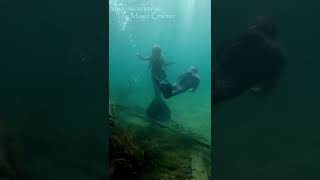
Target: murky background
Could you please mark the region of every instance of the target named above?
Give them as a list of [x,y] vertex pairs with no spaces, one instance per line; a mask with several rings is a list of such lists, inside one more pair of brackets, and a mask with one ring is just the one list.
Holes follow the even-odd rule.
[[279,29],[279,41],[287,51],[288,65],[285,75],[271,97],[264,99],[244,95],[237,99],[217,107],[214,111],[215,153],[214,170],[216,179],[317,179],[320,175],[317,169],[320,157],[318,152],[320,147],[319,138],[319,122],[318,103],[320,99],[318,80],[319,55],[317,51],[318,47],[320,26],[314,22],[320,16],[316,9],[317,5],[301,1],[264,1],[248,0],[242,1],[230,0],[220,1],[216,0],[214,4],[213,35],[215,40],[214,44],[218,45],[227,40],[233,39],[241,32],[245,31],[248,25],[253,21],[255,16],[264,15],[274,17]]

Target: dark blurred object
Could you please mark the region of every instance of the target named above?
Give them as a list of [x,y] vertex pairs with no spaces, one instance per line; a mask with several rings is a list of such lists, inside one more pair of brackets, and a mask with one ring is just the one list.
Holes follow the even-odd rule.
[[259,91],[253,91],[258,95],[270,95],[281,78],[287,63],[284,51],[275,38],[276,36],[276,26],[270,17],[257,17],[255,24],[249,27],[247,31],[243,33],[236,39],[227,43],[226,45],[221,47],[217,50],[212,72],[213,74],[213,104],[217,104],[235,98],[252,89],[259,89]]
[[0,179],[3,180],[15,180],[23,178],[24,174],[23,152],[23,144],[18,135],[18,134],[17,130],[13,128],[9,128],[3,120],[4,119],[0,119]]
[[164,121],[170,120],[170,116],[171,112],[169,108],[161,98],[154,98],[154,99],[149,106],[146,111],[148,117],[155,119],[155,120]]

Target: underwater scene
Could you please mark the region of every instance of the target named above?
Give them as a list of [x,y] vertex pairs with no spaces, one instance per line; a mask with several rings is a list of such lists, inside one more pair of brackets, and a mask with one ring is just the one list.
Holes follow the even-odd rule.
[[319,12],[316,7],[319,7],[319,2],[309,3],[302,1],[248,0],[214,0],[213,5],[213,25],[214,47],[219,60],[229,60],[229,63],[221,64],[212,75],[219,79],[227,79],[227,73],[223,74],[227,69],[230,77],[240,77],[228,83],[231,87],[227,93],[223,94],[221,88],[214,89],[213,96],[214,109],[212,113],[214,125],[214,178],[226,180],[242,179],[249,180],[265,179],[280,180],[288,179],[292,180],[299,179],[320,179],[318,163],[320,159],[319,126],[319,58],[318,47],[320,26],[314,23],[320,16]]
[[18,3],[14,1],[3,2],[0,18],[3,23],[1,30],[1,64],[0,77],[2,83],[0,93],[0,180],[78,180],[107,179],[107,135],[107,81],[107,46],[106,42],[108,29],[106,21],[107,3],[99,2],[75,0],[67,1],[62,0],[46,1],[33,0]]
[[207,180],[211,179],[211,2],[207,0],[200,1],[190,0],[179,0],[175,1],[163,0],[109,0],[109,120],[109,178],[115,180],[125,179],[150,180]]

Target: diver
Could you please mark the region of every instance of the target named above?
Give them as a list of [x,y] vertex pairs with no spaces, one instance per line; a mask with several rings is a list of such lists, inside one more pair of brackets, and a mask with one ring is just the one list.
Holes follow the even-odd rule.
[[232,41],[216,51],[216,57],[213,64],[213,104],[217,104],[237,97],[246,92],[250,92],[256,95],[261,95],[263,96],[270,95],[283,73],[286,66],[286,60],[284,51],[277,40],[277,30],[276,25],[270,17],[258,16],[254,24],[249,27],[247,31],[241,34],[239,38]]
[[153,82],[154,86],[155,96],[159,98],[160,96],[161,98],[161,93],[156,83],[157,83],[157,80],[155,78],[162,80],[166,79],[167,76],[164,69],[166,65],[167,66],[170,65],[175,63],[176,62],[171,62],[167,63],[164,59],[162,55],[161,48],[158,46],[154,46],[152,49],[152,53],[150,57],[146,57],[146,58],[141,56],[140,53],[137,53],[137,57],[142,60],[145,61],[149,62],[149,67],[151,70],[151,78]]
[[192,66],[188,69],[188,70],[179,76],[177,80],[174,84],[173,86],[166,80],[165,79],[161,81],[160,79],[156,79],[158,80],[158,84],[162,93],[165,98],[170,98],[170,97],[178,95],[187,91],[191,92],[195,92],[198,87],[200,82],[200,78],[196,71],[198,71],[196,67]]

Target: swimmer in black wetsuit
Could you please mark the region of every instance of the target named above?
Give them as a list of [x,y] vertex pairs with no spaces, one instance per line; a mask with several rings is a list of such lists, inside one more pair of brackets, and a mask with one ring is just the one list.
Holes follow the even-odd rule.
[[276,39],[277,32],[275,23],[268,17],[257,17],[254,25],[250,26],[246,32],[242,34],[239,38],[229,43],[216,51],[216,57],[213,63],[213,87],[212,91],[213,97],[213,104],[217,104],[237,97],[245,92],[250,91],[257,95],[269,95],[281,77],[286,65],[286,61],[283,49],[282,49]]
[[197,73],[197,67],[196,69],[193,65],[189,70],[180,75],[176,82],[175,82],[173,86],[166,80],[159,81],[158,85],[159,85],[163,95],[166,98],[170,98],[170,97],[178,95],[187,91],[194,92],[195,92],[198,87],[200,82],[200,78],[198,74]]

